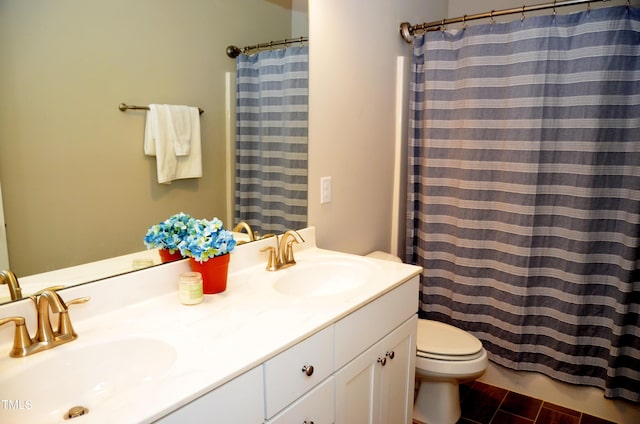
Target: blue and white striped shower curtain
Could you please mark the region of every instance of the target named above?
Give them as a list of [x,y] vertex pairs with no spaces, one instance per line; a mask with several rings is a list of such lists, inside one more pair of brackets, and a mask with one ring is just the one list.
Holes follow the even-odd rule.
[[308,105],[308,46],[298,46],[284,49],[264,51],[251,56],[241,55],[237,57],[236,97],[236,159],[235,222],[245,221],[251,225],[252,229],[261,233],[280,233],[290,229],[306,228],[307,218],[307,163]]
[[421,316],[457,325],[480,337],[492,361],[513,369],[540,372],[566,382],[603,388],[605,396],[640,402],[640,14],[638,8],[614,7],[569,15],[530,17],[510,23],[472,26],[457,33],[431,32],[414,40],[411,90],[407,261],[424,266],[421,291]]

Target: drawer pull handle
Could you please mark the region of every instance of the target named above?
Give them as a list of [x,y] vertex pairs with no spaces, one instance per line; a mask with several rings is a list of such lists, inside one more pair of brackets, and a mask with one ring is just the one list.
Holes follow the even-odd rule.
[[385,366],[387,361],[386,357],[381,357],[383,358],[378,358],[377,362],[381,364],[383,366]]
[[386,355],[389,359],[393,360],[395,356],[395,352],[393,351],[389,352],[387,352]]
[[305,424],[314,424],[314,422],[312,421],[308,421],[306,420],[302,423]]
[[311,365],[305,365],[304,367],[303,365],[302,372],[304,373],[308,376],[312,376],[314,372],[314,367]]

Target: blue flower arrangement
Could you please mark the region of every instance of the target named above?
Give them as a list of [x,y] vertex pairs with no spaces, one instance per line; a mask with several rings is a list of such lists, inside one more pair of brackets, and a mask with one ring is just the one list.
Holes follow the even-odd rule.
[[150,227],[144,239],[144,243],[148,249],[158,248],[161,249],[167,249],[172,254],[179,250],[179,243],[186,237],[189,224],[193,219],[190,215],[181,212],[172,216],[166,220]]
[[198,262],[205,262],[214,257],[224,255],[232,252],[236,245],[236,241],[233,237],[232,232],[224,229],[222,221],[218,218],[214,218],[210,221],[205,219],[192,219],[188,220],[187,229],[187,233],[182,239],[178,245],[181,254],[186,257],[191,257]]

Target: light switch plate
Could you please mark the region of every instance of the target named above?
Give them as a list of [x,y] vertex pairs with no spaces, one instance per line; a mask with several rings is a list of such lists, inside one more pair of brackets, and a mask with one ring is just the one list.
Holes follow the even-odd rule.
[[330,176],[326,176],[321,178],[321,198],[320,200],[321,204],[327,203],[331,202],[332,198],[332,181]]

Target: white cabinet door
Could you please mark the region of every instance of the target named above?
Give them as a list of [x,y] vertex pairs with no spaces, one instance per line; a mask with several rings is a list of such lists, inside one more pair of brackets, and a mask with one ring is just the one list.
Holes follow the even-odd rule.
[[157,421],[162,424],[208,423],[227,424],[258,424],[264,422],[264,386],[262,365],[251,370],[207,394],[197,399]]
[[379,410],[379,397],[377,393],[381,369],[377,362],[379,346],[375,345],[356,358],[335,374],[336,394],[336,424],[364,424],[376,422],[374,418]]
[[267,421],[268,424],[332,424],[334,421],[334,378],[330,377],[283,411],[271,420]]
[[383,343],[387,360],[383,370],[381,381],[381,411],[381,423],[412,423],[414,390],[415,382],[415,349],[417,330],[417,315],[400,327],[386,338]]
[[417,329],[417,316],[413,316],[399,327],[336,373],[336,424],[390,424],[411,423],[414,380],[415,352],[415,340]]

